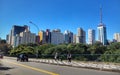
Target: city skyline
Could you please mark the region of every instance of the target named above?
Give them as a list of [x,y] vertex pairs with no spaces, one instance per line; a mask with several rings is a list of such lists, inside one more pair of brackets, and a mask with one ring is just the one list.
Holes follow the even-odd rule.
[[[45,30],[47,31],[40,31],[37,36],[36,34],[35,34],[30,31],[28,26],[24,25],[25,26],[18,26],[14,25],[10,31],[10,32],[7,36],[7,40],[5,41],[13,47],[15,47],[21,44],[35,43],[44,44],[48,43],[49,44],[55,44],[57,45],[65,43],[67,44],[69,43],[73,43],[73,33],[69,31],[66,31],[65,35],[63,32],[62,34],[60,29],[56,29],[51,31],[48,29]],[[83,36],[82,38],[83,35],[84,37],[83,32],[80,31],[80,33],[79,33],[81,38],[80,43],[82,43]]]
[[[89,28],[90,29],[95,29],[96,33],[96,40],[98,40],[98,35],[97,37],[98,32],[97,31],[97,27],[99,23],[100,19],[100,4],[102,4],[103,12],[103,23],[107,24],[106,25],[107,31],[107,38],[110,40],[114,39],[113,38],[113,34],[117,32],[120,32],[119,28],[120,26],[120,20],[119,22],[120,17],[119,12],[120,14],[120,1],[118,0],[105,0],[107,1],[101,0],[90,0],[92,1],[84,0],[85,1],[79,0],[65,0],[67,1],[61,0],[51,0],[53,1],[45,0],[24,0],[19,0],[17,1],[13,0],[9,1],[5,0],[1,0],[0,3],[0,15],[1,13],[0,21],[1,19],[0,26],[1,24],[0,31],[0,36],[2,39],[6,39],[6,36],[9,32],[13,25],[29,25],[30,27],[31,32],[38,34],[38,31],[35,26],[29,23],[29,21],[33,21],[37,26],[38,24],[39,29],[42,30],[51,29],[49,30],[57,29],[57,28],[61,29],[62,33],[66,30],[72,31],[75,34],[77,34],[77,28],[81,27],[82,28],[87,32]],[[88,36],[86,32],[86,40]]]

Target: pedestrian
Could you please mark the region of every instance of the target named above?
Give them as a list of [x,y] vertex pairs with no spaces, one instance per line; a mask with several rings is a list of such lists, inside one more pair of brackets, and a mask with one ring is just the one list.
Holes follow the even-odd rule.
[[54,57],[55,61],[58,60],[58,52],[56,52]]
[[61,62],[62,60],[63,62],[64,55],[62,53],[59,58]]
[[17,57],[17,61],[21,60],[20,59],[20,55],[18,53]]
[[67,56],[68,62],[71,62],[71,57],[72,59],[71,53],[68,53]]

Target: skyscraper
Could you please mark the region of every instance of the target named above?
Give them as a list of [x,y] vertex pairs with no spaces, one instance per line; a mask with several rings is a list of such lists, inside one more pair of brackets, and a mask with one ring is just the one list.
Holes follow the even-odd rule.
[[73,43],[76,43],[76,34],[74,34],[73,37]]
[[78,33],[76,37],[76,43],[86,43],[86,36],[84,35],[86,35],[85,31],[81,28],[79,28],[77,29]]
[[99,41],[104,45],[108,44],[107,43],[107,37],[106,28],[105,24],[102,23],[102,8],[100,8],[100,23],[97,28],[98,28],[98,41]]
[[55,45],[62,44],[64,43],[64,37],[63,33],[61,33],[60,29],[56,29],[52,31],[51,34],[51,44],[57,44]]
[[42,31],[39,32],[40,42],[42,44],[46,43],[46,35],[45,31],[40,30]]
[[67,30],[64,32],[64,42],[67,43],[73,43],[73,33]]
[[35,39],[36,35],[35,34],[30,32],[28,26],[24,25],[26,26],[20,26],[14,25],[11,30],[10,34],[7,36],[9,36],[7,40],[8,44],[12,45],[14,47],[18,46],[20,44],[35,43]]
[[46,29],[46,38],[45,36],[46,40],[46,43],[51,43],[51,34],[50,29]]
[[114,42],[120,42],[120,33],[114,33]]
[[18,35],[20,35],[20,44],[22,44],[35,43],[36,41],[36,34],[34,33],[29,32],[31,31],[26,31],[22,32]]
[[91,29],[89,29],[88,32],[88,44],[94,44],[95,42],[95,30]]
[[22,32],[26,30],[24,29],[28,30],[28,26],[24,25],[25,26],[20,26],[14,25],[11,30],[8,38],[8,44],[9,44],[13,46],[15,41],[15,37],[16,35],[21,33]]

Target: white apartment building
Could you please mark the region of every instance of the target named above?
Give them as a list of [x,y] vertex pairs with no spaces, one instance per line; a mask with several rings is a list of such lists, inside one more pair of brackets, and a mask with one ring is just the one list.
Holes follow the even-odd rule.
[[21,45],[21,37],[17,34],[18,35],[14,36],[14,43],[13,47],[15,47],[19,45],[20,43]]
[[94,44],[95,42],[95,30],[91,29],[88,29],[88,44]]
[[114,38],[115,42],[120,42],[120,33],[114,33]]

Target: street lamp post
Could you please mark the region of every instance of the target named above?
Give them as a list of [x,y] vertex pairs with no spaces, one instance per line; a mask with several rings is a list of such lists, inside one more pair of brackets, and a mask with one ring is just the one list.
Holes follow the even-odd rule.
[[[39,34],[39,28],[36,24],[31,21],[28,22],[33,25],[37,28],[38,32],[38,36]],[[36,52],[36,58],[38,58],[39,54],[37,49]],[[38,42],[38,37],[37,40]]]
[[30,23],[36,27],[38,31],[39,34],[39,28],[36,24],[31,21],[28,22]]
[[[28,22],[33,25],[37,28],[38,32],[38,36],[39,34],[39,28],[36,24],[31,21]],[[38,37],[37,39],[37,40],[39,44],[40,37],[38,41]]]

